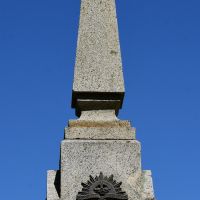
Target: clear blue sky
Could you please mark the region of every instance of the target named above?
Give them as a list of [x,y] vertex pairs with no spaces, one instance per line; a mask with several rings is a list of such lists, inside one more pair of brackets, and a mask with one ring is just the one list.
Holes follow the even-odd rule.
[[[153,173],[155,192],[158,200],[188,200],[199,199],[200,159],[200,11],[200,0],[167,0],[163,1],[157,0],[146,1],[126,0],[117,0],[117,8],[126,90],[126,95],[123,108],[118,116],[122,119],[130,119],[133,126],[137,128],[137,137],[142,143],[142,161],[144,169],[151,169]],[[63,137],[63,132],[68,120],[75,118],[74,111],[70,108],[73,73],[79,16],[80,0],[0,0],[0,132],[1,136],[0,143],[0,168],[1,174],[0,193],[1,199],[32,200],[45,199],[46,187],[46,170],[58,168],[60,142]]]

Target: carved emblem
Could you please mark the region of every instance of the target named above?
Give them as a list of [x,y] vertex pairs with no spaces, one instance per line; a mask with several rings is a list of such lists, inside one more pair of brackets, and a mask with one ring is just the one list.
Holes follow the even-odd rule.
[[86,182],[88,183],[81,183],[81,184],[83,187],[81,192],[79,192],[76,198],[76,200],[128,200],[128,196],[127,196],[126,192],[122,191],[122,190],[120,187],[122,183],[123,182],[117,182],[113,179],[113,175],[109,176],[111,177],[104,176],[102,172],[100,172],[100,175],[95,177],[90,176],[90,179]]

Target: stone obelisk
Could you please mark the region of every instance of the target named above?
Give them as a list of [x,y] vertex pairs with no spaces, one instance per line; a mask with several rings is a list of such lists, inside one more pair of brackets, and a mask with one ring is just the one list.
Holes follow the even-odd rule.
[[65,130],[65,136],[61,144],[60,169],[48,171],[47,180],[47,200],[102,200],[106,199],[115,200],[154,200],[153,184],[152,182],[151,171],[143,171],[141,165],[141,147],[135,136],[135,129],[131,127],[130,121],[120,121],[117,117],[119,110],[122,106],[125,92],[120,49],[116,13],[115,0],[82,0],[77,49],[72,96],[72,107],[76,109],[77,120],[70,120]]

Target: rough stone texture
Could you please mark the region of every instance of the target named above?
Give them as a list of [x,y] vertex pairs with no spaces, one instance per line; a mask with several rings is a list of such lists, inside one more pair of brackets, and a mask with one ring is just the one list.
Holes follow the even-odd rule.
[[124,92],[124,84],[123,80],[121,59],[119,43],[115,4],[115,0],[83,0],[81,6],[81,14],[80,19],[78,41],[75,70],[75,77],[73,86],[73,90],[76,91],[87,92],[85,91],[94,92]]
[[[72,106],[81,110],[89,108],[92,104],[88,102],[92,102],[95,107],[106,107],[114,109],[118,107],[116,111],[121,107],[124,93],[124,84],[122,68],[121,56],[118,33],[118,28],[116,16],[115,0],[81,0],[81,13],[80,18],[78,39],[76,59],[73,87],[73,95]],[[104,100],[117,100],[112,102],[106,101]],[[87,99],[87,102],[82,101],[83,99]],[[79,102],[77,103],[78,98]]]
[[153,183],[152,178],[152,174],[150,170],[147,170],[143,171],[143,185],[141,195],[142,193],[142,199],[147,200],[153,200],[155,199],[154,194]]
[[77,194],[81,189],[81,182],[87,182],[89,175],[98,175],[102,171],[105,175],[109,175],[113,174],[116,180],[123,182],[122,188],[126,191],[129,196],[129,200],[136,200],[140,199],[138,195],[142,196],[139,190],[141,190],[141,171],[140,148],[140,143],[135,140],[64,140],[61,145],[61,198],[69,200],[74,200]]
[[[147,170],[145,172],[144,170],[140,176],[140,173],[136,173],[135,176],[130,176],[128,180],[127,179],[128,184],[132,186],[132,188],[135,192],[138,199],[139,200],[155,200],[153,188],[152,178],[151,175],[151,171]],[[68,198],[64,197],[63,198],[59,198],[55,185],[56,174],[60,171],[50,170],[48,171],[47,186],[47,200],[68,200]],[[57,185],[58,188],[61,185]],[[124,189],[126,189],[125,187]]]
[[[66,128],[65,133],[65,140],[62,141],[61,146],[61,156],[60,171],[48,171],[47,192],[47,200],[75,200],[77,193],[82,189],[81,182],[87,182],[89,175],[97,176],[101,171],[108,176],[113,174],[117,181],[122,181],[122,188],[128,195],[130,200],[155,200],[153,188],[153,184],[151,175],[151,171],[142,171],[141,160],[140,143],[135,138],[135,129],[131,128],[131,125],[129,121],[122,121],[117,118],[114,110],[95,110],[91,111],[84,111],[79,119],[69,121],[69,127]],[[61,174],[61,179],[57,176]]]
[[59,194],[58,190],[60,187],[60,185],[58,179],[59,178],[58,175],[59,171],[53,170],[49,170],[47,173],[47,200],[59,200]]
[[118,121],[120,120],[116,117],[115,112],[114,110],[93,110],[89,111],[83,111],[81,114],[80,118],[78,119],[79,121],[83,120],[90,121],[108,121],[106,122],[113,121]]
[[65,127],[65,139],[122,139],[126,140],[135,139],[135,129],[131,127],[131,125],[129,121],[122,121],[117,118],[114,110],[101,110],[97,111],[88,111],[82,112],[81,117],[77,120],[73,120],[69,121],[69,127]]
[[135,137],[135,129],[130,127],[117,127],[117,126],[115,127],[92,127],[81,127],[65,128],[65,139],[89,139],[93,140],[98,139],[106,139],[111,140],[109,139],[127,140],[134,139]]

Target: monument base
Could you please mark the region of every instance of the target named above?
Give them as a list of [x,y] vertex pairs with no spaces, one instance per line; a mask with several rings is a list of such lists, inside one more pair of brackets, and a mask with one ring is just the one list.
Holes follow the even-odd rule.
[[[152,180],[151,171],[149,170],[146,170],[141,172],[143,173],[139,176],[141,177],[133,178],[135,177],[130,177],[129,181],[132,182],[133,191],[134,190],[137,190],[137,194],[138,193],[135,199],[140,200],[155,200],[153,188],[153,184]],[[48,171],[47,184],[47,199],[45,200],[68,200],[68,198],[60,198],[60,194],[58,189],[57,191],[57,188],[60,188],[60,184],[61,183],[57,182],[57,176],[59,175],[55,175],[60,173],[60,170],[50,170]],[[134,188],[134,187],[137,183],[137,189]]]
[[60,171],[49,171],[48,174],[47,200],[80,200],[77,196],[79,192],[81,192],[84,184],[80,184],[85,182],[87,186],[85,190],[91,186],[91,183],[89,182],[90,176],[98,178],[101,172],[104,177],[108,177],[112,175],[117,182],[123,182],[120,189],[126,193],[128,200],[154,200],[153,185],[151,175],[151,171],[142,171],[141,162],[141,147],[139,142],[135,138],[135,129],[132,128],[129,121],[122,121],[116,118],[114,110],[103,111],[87,111],[82,113],[81,117],[77,120],[73,120],[69,121],[69,125],[65,130],[65,139],[62,141],[61,146]]

